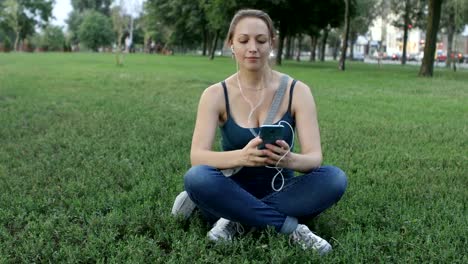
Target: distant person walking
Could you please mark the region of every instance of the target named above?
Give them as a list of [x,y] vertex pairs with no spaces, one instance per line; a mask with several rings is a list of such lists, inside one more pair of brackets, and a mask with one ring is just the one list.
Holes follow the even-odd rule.
[[128,53],[130,53],[132,45],[132,40],[130,36],[127,36],[125,39],[125,51]]
[[154,53],[155,51],[156,46],[154,40],[152,40],[150,46],[150,53]]

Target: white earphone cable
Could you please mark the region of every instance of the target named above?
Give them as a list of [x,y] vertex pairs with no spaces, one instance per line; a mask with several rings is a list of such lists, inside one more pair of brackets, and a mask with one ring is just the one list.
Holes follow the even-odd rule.
[[[281,156],[281,157],[276,163],[274,167],[270,166],[264,166],[267,168],[276,169],[277,171],[272,180],[271,186],[274,191],[279,192],[284,186],[284,176],[282,173],[283,168],[279,167],[278,166],[281,161],[286,155],[290,153],[293,148],[294,144],[294,130],[292,126],[287,121],[281,120],[278,124],[285,123],[289,126],[292,134],[292,140],[289,148],[286,153]],[[248,122],[250,132],[251,132],[254,137],[256,137],[259,135],[253,130],[251,122],[251,118],[255,110],[263,103],[265,90],[264,83],[264,79],[263,74],[261,79],[262,87],[262,96],[260,100],[255,107],[252,102],[244,95],[240,81],[239,77],[240,73],[238,63],[236,58],[236,67],[237,73],[236,77],[237,81],[240,91],[242,97],[249,105],[251,109],[250,113],[249,113],[247,122]],[[282,182],[280,188],[276,189],[274,184],[276,179],[279,174],[281,176]],[[233,54],[235,54],[234,51],[233,49]]]
[[263,103],[264,99],[265,88],[264,85],[264,81],[263,74],[261,79],[262,87],[262,93],[260,101],[258,102],[256,106],[253,106],[253,103],[249,100],[247,98],[244,94],[243,91],[240,81],[239,77],[240,73],[238,65],[238,62],[236,61],[237,74],[236,76],[241,95],[245,101],[250,105],[251,110],[248,116],[248,120],[247,120],[250,132],[251,132],[254,137],[258,136],[258,135],[252,127],[253,127],[251,123],[251,118],[255,110]]
[[[270,166],[265,166],[265,167],[278,170],[277,171],[277,172],[274,176],[271,182],[271,186],[273,190],[277,192],[281,191],[284,186],[284,181],[285,183],[284,176],[282,173],[283,168],[278,166],[280,162],[286,155],[290,153],[294,146],[294,130],[292,126],[287,121],[281,120],[278,124],[285,123],[289,126],[292,134],[292,140],[290,144],[289,143],[290,146],[286,153],[281,156],[281,157],[276,163],[274,167]],[[279,188],[280,189],[276,189],[274,184],[277,176],[280,175],[282,180],[281,185]]]

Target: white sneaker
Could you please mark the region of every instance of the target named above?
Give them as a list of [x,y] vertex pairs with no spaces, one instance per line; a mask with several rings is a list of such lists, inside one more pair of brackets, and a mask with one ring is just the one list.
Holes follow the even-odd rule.
[[194,202],[190,199],[186,191],[184,191],[177,195],[172,208],[172,214],[175,216],[181,215],[185,219],[187,219],[192,213],[196,206]]
[[243,231],[237,229],[241,228],[239,223],[235,222],[222,218],[220,218],[214,225],[213,227],[207,234],[208,239],[214,242],[219,242],[224,241],[231,242],[234,236],[237,232],[242,233]]
[[290,239],[299,244],[304,250],[311,248],[317,251],[320,255],[324,255],[331,251],[332,249],[331,245],[327,241],[316,235],[305,225],[299,224],[294,232],[290,235]]

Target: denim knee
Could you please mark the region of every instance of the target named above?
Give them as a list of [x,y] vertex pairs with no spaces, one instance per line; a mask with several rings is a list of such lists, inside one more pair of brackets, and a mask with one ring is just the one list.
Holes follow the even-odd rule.
[[186,191],[191,195],[206,191],[207,190],[211,190],[213,186],[214,182],[213,172],[216,171],[216,168],[210,166],[204,165],[197,165],[190,168],[187,172],[184,177],[184,186]]
[[341,197],[344,193],[347,187],[347,177],[345,173],[339,168],[334,166],[324,166],[320,169],[326,170],[326,176],[329,181],[329,186],[330,190],[329,191],[334,193],[338,196],[336,197]]

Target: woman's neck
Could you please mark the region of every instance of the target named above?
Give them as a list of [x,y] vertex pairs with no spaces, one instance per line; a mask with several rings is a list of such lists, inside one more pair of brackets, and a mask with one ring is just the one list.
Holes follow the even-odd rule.
[[243,83],[242,84],[243,88],[253,90],[258,90],[263,89],[268,78],[271,77],[269,73],[266,68],[258,71],[251,71],[240,69],[238,73],[239,80]]

